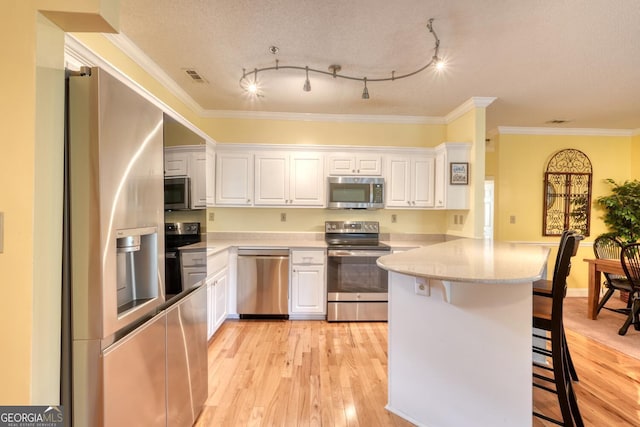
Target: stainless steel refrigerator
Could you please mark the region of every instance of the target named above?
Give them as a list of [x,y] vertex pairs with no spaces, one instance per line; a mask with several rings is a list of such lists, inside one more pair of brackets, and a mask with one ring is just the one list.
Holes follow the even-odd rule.
[[68,205],[70,296],[70,336],[72,381],[71,385],[73,421],[74,426],[166,425],[166,316],[162,308],[164,301],[164,205],[162,111],[104,71],[94,68],[89,76],[70,77],[68,85]]

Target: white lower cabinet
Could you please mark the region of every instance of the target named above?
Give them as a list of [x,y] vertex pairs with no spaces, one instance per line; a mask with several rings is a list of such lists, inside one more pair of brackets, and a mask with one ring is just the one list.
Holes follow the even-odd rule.
[[206,253],[204,249],[182,249],[180,253],[181,260],[180,260],[182,279],[182,285],[184,290],[191,288],[205,279],[207,275]]
[[226,268],[207,279],[207,299],[208,305],[207,328],[207,337],[210,339],[227,317],[227,270]]
[[207,338],[210,339],[225,320],[228,314],[228,252],[224,251],[207,257],[207,268],[210,273],[207,278],[206,282],[207,290]]
[[326,315],[326,271],[325,251],[313,250],[291,250],[291,275],[290,308],[289,316],[293,319],[324,319]]

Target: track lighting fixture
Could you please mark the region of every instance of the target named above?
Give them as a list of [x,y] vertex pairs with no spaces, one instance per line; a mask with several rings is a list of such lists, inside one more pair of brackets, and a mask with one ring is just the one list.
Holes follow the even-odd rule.
[[[282,69],[303,70],[306,76],[303,88],[304,92],[311,92],[311,87],[309,76],[309,72],[328,75],[334,78],[339,78],[363,82],[364,86],[362,94],[362,99],[369,99],[369,94],[367,82],[380,82],[393,81],[413,76],[423,71],[433,65],[437,71],[444,68],[445,64],[438,55],[440,41],[433,29],[433,23],[434,19],[430,18],[427,23],[427,28],[434,38],[434,53],[429,62],[425,65],[415,71],[399,75],[393,70],[390,77],[376,78],[371,79],[364,77],[351,76],[346,74],[339,74],[342,66],[335,64],[330,65],[327,71],[311,68],[308,66],[289,65],[281,66],[278,60],[275,61],[275,66],[260,68],[254,68],[251,72],[244,69],[240,81],[240,85],[244,90],[253,95],[260,96],[258,81],[258,73],[262,73]],[[278,53],[279,49],[275,46],[271,46],[269,49],[272,54]]]

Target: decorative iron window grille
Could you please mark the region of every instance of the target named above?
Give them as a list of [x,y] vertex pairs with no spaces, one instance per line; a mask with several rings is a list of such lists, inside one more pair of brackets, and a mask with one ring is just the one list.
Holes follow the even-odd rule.
[[565,229],[570,229],[578,231],[585,236],[589,236],[590,226],[592,187],[592,166],[590,160],[583,152],[573,149],[567,149],[557,152],[549,161],[546,168],[543,191],[544,195],[543,210],[543,236],[560,236]]

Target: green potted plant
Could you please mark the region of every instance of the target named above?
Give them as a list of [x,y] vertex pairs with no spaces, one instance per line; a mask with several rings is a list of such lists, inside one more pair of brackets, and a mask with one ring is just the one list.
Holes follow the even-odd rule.
[[605,180],[612,186],[612,194],[600,197],[596,199],[597,205],[606,211],[603,218],[611,233],[605,233],[616,236],[624,243],[632,243],[637,242],[640,237],[640,181],[636,180],[626,181],[622,184],[618,184],[612,179]]
[[[615,236],[624,243],[632,243],[637,242],[640,237],[640,181],[636,180],[630,181],[626,181],[622,184],[618,184],[612,179],[605,180],[612,186],[612,194],[600,197],[596,201],[597,205],[604,209],[605,213],[603,219],[611,232],[604,234]],[[628,303],[629,293],[621,291],[620,299]]]

